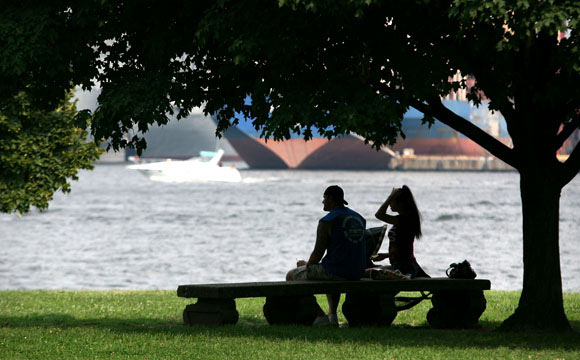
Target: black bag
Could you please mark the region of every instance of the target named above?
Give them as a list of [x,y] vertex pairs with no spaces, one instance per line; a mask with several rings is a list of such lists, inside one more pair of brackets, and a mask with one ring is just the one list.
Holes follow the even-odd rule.
[[472,268],[470,264],[467,260],[462,261],[464,262],[458,263],[452,263],[447,270],[446,273],[449,278],[458,279],[473,279],[477,276],[475,272]]

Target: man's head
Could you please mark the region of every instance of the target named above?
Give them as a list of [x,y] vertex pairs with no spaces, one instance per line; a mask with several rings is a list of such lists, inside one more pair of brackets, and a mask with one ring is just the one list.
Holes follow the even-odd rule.
[[344,194],[343,189],[336,185],[332,185],[327,188],[324,193],[323,199],[323,203],[324,207],[323,210],[330,211],[337,207],[342,207],[349,204],[344,199]]

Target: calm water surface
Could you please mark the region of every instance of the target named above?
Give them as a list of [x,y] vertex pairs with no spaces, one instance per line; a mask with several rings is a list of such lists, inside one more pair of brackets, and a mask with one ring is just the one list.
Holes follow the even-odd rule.
[[[298,259],[306,259],[313,247],[318,219],[324,215],[321,202],[324,189],[331,184],[341,184],[350,206],[367,218],[368,227],[381,225],[373,214],[393,187],[408,184],[413,191],[423,215],[423,239],[415,244],[415,256],[431,276],[442,276],[450,263],[469,259],[480,278],[490,278],[493,289],[521,289],[522,265],[521,205],[518,173],[380,172],[316,171],[242,171],[244,182],[233,184],[208,183],[186,184],[157,183],[121,165],[98,165],[94,171],[83,171],[68,195],[57,194],[48,211],[34,211],[21,217],[14,215],[0,215],[0,289],[174,289],[180,284],[197,283],[281,280]],[[580,179],[576,179],[563,190],[561,201],[560,245],[564,291],[580,291]]]

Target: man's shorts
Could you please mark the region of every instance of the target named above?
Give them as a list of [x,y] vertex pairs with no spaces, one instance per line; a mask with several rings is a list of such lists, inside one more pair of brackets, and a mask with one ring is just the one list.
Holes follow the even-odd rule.
[[320,264],[314,264],[306,266],[301,266],[294,269],[290,270],[289,275],[290,279],[295,280],[345,280],[344,278],[340,277],[329,272]]

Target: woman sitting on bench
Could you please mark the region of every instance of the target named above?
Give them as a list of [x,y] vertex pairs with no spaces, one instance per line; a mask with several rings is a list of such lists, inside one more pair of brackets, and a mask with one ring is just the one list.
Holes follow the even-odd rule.
[[[429,277],[418,264],[414,256],[413,249],[414,239],[421,239],[421,216],[409,187],[405,185],[401,188],[393,188],[391,193],[375,214],[376,218],[387,223],[392,225],[387,234],[389,241],[389,252],[376,254],[370,260],[378,261],[389,258],[391,266],[382,266],[378,268],[397,270],[413,278],[420,277]],[[391,215],[387,214],[388,206],[399,215]],[[367,269],[367,274],[370,274],[370,269]]]

